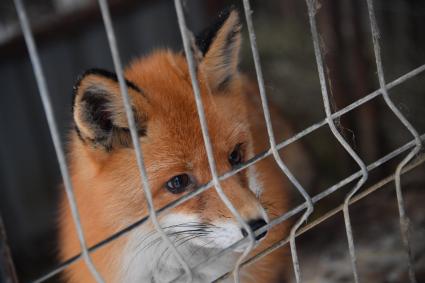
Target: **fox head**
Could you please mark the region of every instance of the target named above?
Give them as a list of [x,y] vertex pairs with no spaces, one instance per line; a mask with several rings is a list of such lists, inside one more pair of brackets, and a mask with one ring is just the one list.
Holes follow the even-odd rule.
[[[124,73],[134,115],[155,208],[159,208],[212,180],[185,54],[163,50],[132,62]],[[71,169],[80,194],[79,200],[91,204],[91,212],[103,227],[114,227],[115,232],[147,215],[147,207],[143,192],[143,187],[136,160],[120,90],[115,74],[95,69],[84,73],[75,86],[73,113],[75,125],[71,149]],[[241,24],[236,10],[221,14],[216,25],[197,36],[193,47],[196,53],[198,78],[217,169],[219,175],[231,170],[253,156],[253,142],[245,103],[244,80],[238,70],[239,54],[241,42]],[[198,230],[198,235],[189,241],[194,245],[215,248],[223,248],[242,238],[246,233],[212,187],[159,217],[161,225],[169,235],[185,235]],[[227,197],[245,220],[255,229],[267,223],[268,217],[259,200],[262,190],[261,184],[254,166],[222,181],[221,185]]]

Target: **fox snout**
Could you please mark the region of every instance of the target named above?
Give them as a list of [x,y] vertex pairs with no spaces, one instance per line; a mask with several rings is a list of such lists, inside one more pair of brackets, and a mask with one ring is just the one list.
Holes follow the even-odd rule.
[[[242,205],[239,210],[243,219],[254,233],[259,229],[267,224],[269,219],[265,210],[259,201],[251,191],[248,191],[248,196],[245,196],[245,200],[241,203]],[[265,237],[268,231],[265,231],[256,235],[255,239],[258,241]],[[240,231],[243,237],[245,237],[249,234],[244,227],[240,227]],[[241,226],[236,220],[235,220],[237,224]]]
[[[229,199],[242,218],[249,226],[254,233],[259,229],[267,224],[269,220],[266,212],[256,195],[249,189],[240,187],[236,189],[235,187],[230,188],[225,186],[226,195]],[[221,212],[214,218],[212,218],[212,224],[217,228],[213,233],[214,242],[216,247],[221,248],[227,247],[240,240],[248,235],[247,227],[240,223],[220,199],[217,199],[215,211]],[[262,240],[267,235],[267,231],[262,231],[260,234],[256,234],[255,239],[258,241]],[[243,247],[239,247],[236,251],[240,252],[243,251]]]
[[[255,231],[268,224],[267,223],[264,219],[261,218],[261,219],[252,220],[247,223],[255,234]],[[267,233],[267,231],[265,231],[255,236],[255,239],[258,241],[265,237]],[[243,227],[241,230],[242,235],[245,237],[249,234],[248,233]]]

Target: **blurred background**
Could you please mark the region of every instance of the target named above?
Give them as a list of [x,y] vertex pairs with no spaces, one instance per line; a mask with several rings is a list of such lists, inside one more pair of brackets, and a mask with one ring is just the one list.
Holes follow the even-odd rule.
[[[55,257],[56,211],[61,177],[28,55],[22,36],[12,0],[1,0],[0,5],[0,163],[0,208],[17,274],[21,282],[31,281],[59,264]],[[305,2],[301,0],[257,1],[252,1],[254,25],[269,99],[290,124],[289,136],[325,118]],[[101,15],[95,0],[25,0],[26,6],[41,58],[59,127],[64,141],[70,126],[72,86],[79,74],[92,67],[114,70]],[[321,0],[317,16],[333,109],[337,111],[379,88],[372,46],[366,0]],[[391,183],[352,206],[351,214],[358,259],[361,282],[407,282],[406,258],[403,252],[400,236],[394,185]],[[109,0],[122,61],[126,63],[157,48],[165,47],[180,50],[182,46],[173,0]],[[386,81],[390,82],[425,63],[425,2],[421,0],[375,0]],[[378,97],[336,120],[342,134],[367,165],[412,140],[412,136],[388,109],[382,98]],[[342,215],[338,214],[301,236],[298,241],[301,266],[306,282],[353,282]],[[358,167],[338,143],[327,127],[322,127],[297,142],[308,165],[291,168],[311,195],[315,195],[357,171]],[[411,233],[418,282],[425,282],[425,171],[422,165],[402,177],[407,211],[413,226]],[[425,74],[420,74],[389,91],[397,106],[421,134],[425,133]],[[211,23],[222,8],[232,5],[242,7],[239,1],[210,0],[198,1],[184,1],[189,27],[196,33]],[[355,183],[353,182],[319,202],[311,221],[340,204]],[[405,154],[400,156],[371,172],[366,188],[392,173]],[[240,69],[255,78],[255,72],[245,27]],[[302,201],[294,192],[294,207]],[[294,144],[283,149],[289,156]]]

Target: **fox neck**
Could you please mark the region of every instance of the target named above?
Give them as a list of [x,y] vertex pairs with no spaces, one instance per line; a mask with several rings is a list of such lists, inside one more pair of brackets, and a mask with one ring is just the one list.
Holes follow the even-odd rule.
[[[143,227],[136,230],[130,235],[122,255],[122,270],[114,282],[169,282],[183,274],[184,272],[182,268],[167,245],[161,238],[159,234],[153,230]],[[226,272],[231,271],[239,255],[238,253],[232,253],[231,255],[216,261],[200,271],[193,274],[193,282],[210,282],[218,277],[217,276]],[[177,245],[179,253],[184,257],[189,266],[195,266],[199,263],[218,252],[218,250],[205,248],[189,245]]]

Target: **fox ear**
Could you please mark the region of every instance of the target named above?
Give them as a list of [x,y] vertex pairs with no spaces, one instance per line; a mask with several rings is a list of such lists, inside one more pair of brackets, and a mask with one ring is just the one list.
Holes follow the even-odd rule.
[[220,13],[219,17],[214,25],[200,33],[196,38],[196,44],[202,56],[202,57],[199,67],[206,77],[210,88],[214,91],[224,91],[238,73],[239,53],[241,42],[241,25],[238,12],[233,9],[229,9]]
[[[131,146],[131,137],[129,132],[127,119],[116,75],[107,71],[96,69],[92,69],[85,72],[79,79],[74,87],[73,116],[77,133],[84,143],[88,143],[95,147],[100,147],[108,151],[114,148]],[[139,136],[144,136],[146,133],[147,116],[142,109],[146,102],[141,90],[131,82],[126,81],[129,95],[131,98],[133,111],[138,129]]]

